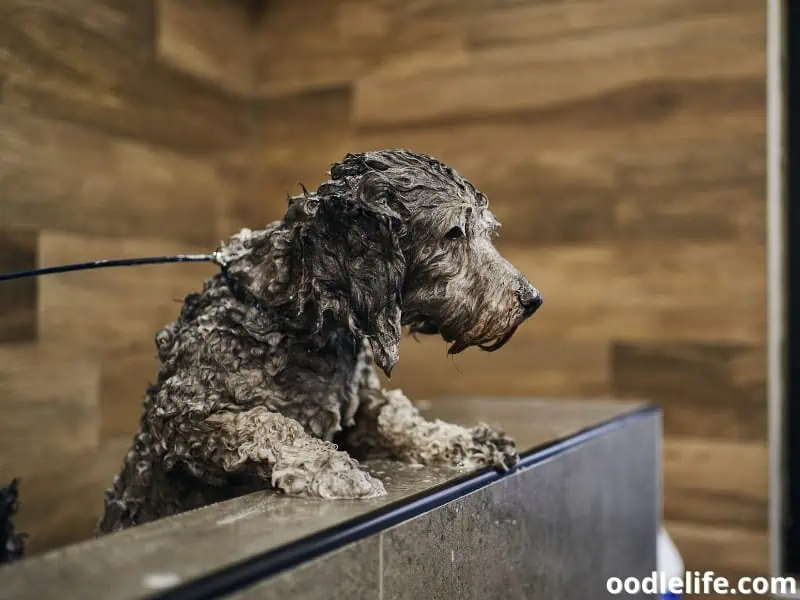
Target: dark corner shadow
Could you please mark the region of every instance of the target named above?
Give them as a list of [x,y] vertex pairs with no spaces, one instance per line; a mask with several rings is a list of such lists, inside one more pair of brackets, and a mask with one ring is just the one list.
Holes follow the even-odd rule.
[[785,380],[786,391],[784,443],[785,461],[783,476],[785,507],[783,517],[783,560],[782,571],[789,574],[800,574],[800,2],[784,2],[785,17],[783,26],[786,42],[785,93],[786,191],[786,222],[784,234],[786,241],[786,357]]

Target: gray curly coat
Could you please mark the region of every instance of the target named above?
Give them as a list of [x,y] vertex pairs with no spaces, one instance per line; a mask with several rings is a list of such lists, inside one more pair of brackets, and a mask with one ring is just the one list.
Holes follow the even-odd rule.
[[188,295],[177,320],[160,331],[155,340],[161,365],[156,382],[147,389],[141,423],[120,471],[106,495],[105,512],[97,533],[111,532],[191,509],[247,491],[271,486],[291,495],[327,498],[368,498],[386,494],[382,482],[360,469],[356,458],[380,456],[423,463],[512,466],[518,458],[512,439],[483,425],[468,429],[438,421],[426,421],[401,391],[382,391],[374,363],[388,375],[397,361],[402,325],[414,333],[441,334],[454,354],[474,345],[488,351],[499,349],[541,304],[539,292],[496,251],[491,239],[499,226],[484,195],[452,169],[427,156],[399,149],[348,155],[330,169],[330,179],[315,192],[292,197],[284,218],[259,231],[242,230],[216,252],[222,271],[206,282],[201,292]]

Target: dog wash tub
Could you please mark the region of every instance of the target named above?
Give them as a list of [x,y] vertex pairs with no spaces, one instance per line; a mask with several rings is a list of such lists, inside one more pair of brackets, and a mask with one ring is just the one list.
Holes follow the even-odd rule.
[[386,461],[364,463],[385,481],[388,495],[374,500],[350,501],[305,500],[268,492],[259,492],[59,550],[0,568],[0,600],[131,600],[149,598],[197,599],[227,597],[234,600],[401,599],[417,600],[437,598],[466,600],[494,598],[581,600],[605,597],[608,578],[644,577],[656,570],[656,541],[661,518],[660,448],[661,412],[645,405],[601,400],[548,400],[522,399],[456,399],[431,403],[427,415],[466,425],[482,421],[499,426],[515,437],[523,455],[517,468],[504,474],[492,469],[471,471],[409,466]]

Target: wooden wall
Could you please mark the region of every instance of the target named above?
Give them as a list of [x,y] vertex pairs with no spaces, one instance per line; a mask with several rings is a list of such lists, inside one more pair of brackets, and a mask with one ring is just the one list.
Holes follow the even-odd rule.
[[[0,271],[109,257],[142,256],[210,250],[234,225],[247,194],[244,158],[248,158],[253,110],[245,94],[251,76],[250,20],[240,5],[223,2],[92,0],[0,0]],[[184,295],[215,269],[205,265],[171,265],[77,273],[0,284],[0,480],[22,477],[19,527],[30,534],[31,552],[84,538],[91,533],[102,506],[102,494],[119,466],[137,422],[143,389],[155,372],[153,337],[157,329],[174,318]]]
[[[486,193],[503,226],[498,246],[543,291],[545,306],[502,352],[446,358],[443,341],[404,342],[393,382],[416,398],[460,394],[635,397],[652,399],[665,407],[665,517],[690,568],[729,574],[763,574],[767,569],[767,472],[765,370],[765,4],[748,0],[473,0],[465,1],[273,0],[252,15],[243,4],[222,0],[162,0],[132,4],[116,0],[0,0],[0,248],[1,270],[104,256],[206,249],[240,225],[258,226],[282,214],[286,192],[321,183],[328,165],[348,151],[401,146],[432,154],[456,167]],[[31,543],[48,546],[81,536],[92,521],[85,512],[117,465],[138,413],[138,397],[152,371],[152,334],[176,313],[182,292],[197,285],[206,267],[168,266],[59,276],[0,288],[0,401],[11,418],[0,423],[0,476],[25,475],[23,525],[38,535]]]

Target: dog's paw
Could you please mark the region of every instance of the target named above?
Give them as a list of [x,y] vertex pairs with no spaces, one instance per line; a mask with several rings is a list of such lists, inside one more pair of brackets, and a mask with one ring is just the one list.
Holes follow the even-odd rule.
[[273,486],[284,491],[287,495],[327,499],[360,499],[373,498],[385,495],[386,491],[382,482],[359,468],[359,463],[344,452],[335,452],[328,455],[315,457],[290,465],[276,465],[272,473],[272,482]]
[[347,471],[328,470],[322,471],[314,478],[313,485],[315,496],[327,499],[367,499],[383,496],[387,493],[382,482],[368,473],[359,469],[352,469]]
[[519,461],[519,454],[513,439],[503,432],[497,431],[484,424],[480,424],[470,430],[474,446],[472,459],[477,461],[486,466],[494,466],[501,470],[506,471],[514,467]]

